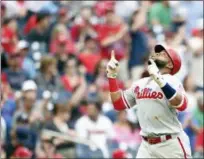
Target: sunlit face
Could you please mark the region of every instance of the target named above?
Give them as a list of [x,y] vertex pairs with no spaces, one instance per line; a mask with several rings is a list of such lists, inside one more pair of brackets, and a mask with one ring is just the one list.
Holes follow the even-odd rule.
[[168,68],[172,69],[173,68],[173,64],[170,58],[166,52],[165,50],[162,51],[158,53],[155,53],[155,52],[151,54],[151,58],[155,61],[155,60],[159,60],[164,62],[167,63],[165,67]]

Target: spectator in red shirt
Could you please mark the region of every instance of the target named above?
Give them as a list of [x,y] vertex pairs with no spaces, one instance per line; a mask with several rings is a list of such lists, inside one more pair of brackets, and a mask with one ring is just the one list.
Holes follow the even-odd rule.
[[[97,34],[95,30],[96,24],[95,26],[91,20],[92,18],[92,13],[91,8],[87,7],[83,7],[80,12],[80,16],[75,18],[75,24],[72,26],[71,31],[71,36],[74,41],[83,42],[84,39],[86,35],[89,35],[95,37],[97,36]],[[81,48],[79,45],[79,49]]]
[[1,43],[3,48],[6,53],[10,53],[14,52],[14,50],[18,40],[17,33],[17,22],[15,18],[13,16],[12,18],[8,18],[4,20],[2,27],[1,38]]
[[62,83],[66,91],[70,92],[74,92],[78,86],[82,84],[83,82],[83,77],[80,75],[79,70],[77,66],[77,61],[75,57],[71,57],[67,60],[65,68],[65,73],[61,78]]
[[110,58],[110,54],[111,50],[115,50],[116,59],[119,60],[123,59],[124,58],[126,53],[127,53],[127,44],[126,37],[128,29],[127,25],[123,23],[121,19],[115,14],[113,8],[107,8],[105,16],[105,23],[100,26],[97,28],[99,41],[100,41],[101,49],[102,49],[101,52],[102,58],[106,58],[106,59]]
[[[75,54],[77,51],[75,44],[72,40],[70,36],[70,34],[65,25],[63,24],[57,24],[54,28],[52,32],[51,39],[50,49],[49,49],[52,54],[55,54],[59,53],[64,52],[64,51],[68,53]],[[65,44],[65,48],[64,49],[66,50],[59,50],[59,44],[63,44],[61,43]]]
[[90,36],[86,36],[85,40],[85,44],[84,48],[80,54],[79,55],[79,59],[82,64],[86,67],[87,71],[87,72],[89,75],[93,75],[96,65],[99,61],[100,59],[100,55],[98,53],[97,44],[95,40]]
[[37,15],[35,14],[31,16],[28,20],[24,27],[23,31],[24,35],[25,35],[29,34],[32,29],[35,28],[35,27],[37,23]]
[[[61,33],[59,33],[56,38],[51,41],[50,50],[52,54],[56,57],[57,61],[57,68],[59,72],[61,75],[64,74],[64,68],[69,55],[71,54],[75,54],[76,53],[76,49],[75,45],[71,39],[67,36]],[[68,33],[67,30],[65,33],[69,34]]]

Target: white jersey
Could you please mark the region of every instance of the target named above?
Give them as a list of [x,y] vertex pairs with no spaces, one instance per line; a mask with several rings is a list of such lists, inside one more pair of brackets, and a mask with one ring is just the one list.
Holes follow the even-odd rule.
[[[151,136],[169,134],[176,134],[182,131],[182,127],[177,117],[177,110],[171,106],[161,89],[155,81],[150,78],[152,77],[149,77],[138,80],[137,82],[133,83],[131,87],[123,92],[123,97],[125,101],[127,107],[130,108],[136,105],[137,111],[137,115],[141,128],[141,132],[139,133],[143,136]],[[164,78],[174,89],[179,90],[185,93],[182,85],[180,81],[174,76],[167,74],[163,75]]]
[[89,139],[95,143],[101,150],[105,158],[109,158],[107,146],[107,141],[108,139],[113,137],[114,136],[112,127],[113,127],[112,123],[109,118],[105,117],[107,116],[99,115],[97,121],[93,121],[87,116],[82,116],[77,122],[75,127],[78,134],[81,137]]

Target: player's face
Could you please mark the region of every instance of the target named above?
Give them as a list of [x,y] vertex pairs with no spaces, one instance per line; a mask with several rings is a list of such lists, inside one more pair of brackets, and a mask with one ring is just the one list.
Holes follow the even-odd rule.
[[165,50],[162,51],[158,53],[153,53],[151,56],[152,59],[157,62],[157,61],[161,61],[163,63],[164,67],[166,67],[172,69],[173,67],[172,61],[171,60]]

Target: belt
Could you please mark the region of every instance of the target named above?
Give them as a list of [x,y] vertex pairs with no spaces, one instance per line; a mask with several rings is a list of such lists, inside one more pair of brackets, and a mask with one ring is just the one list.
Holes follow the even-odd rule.
[[172,139],[172,136],[170,135],[164,135],[166,136],[158,137],[148,137],[142,136],[142,138],[150,144],[157,144],[167,140]]

